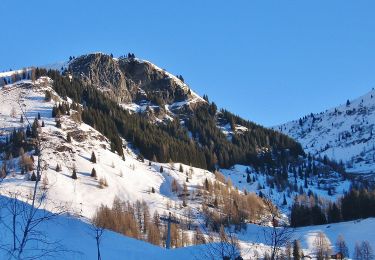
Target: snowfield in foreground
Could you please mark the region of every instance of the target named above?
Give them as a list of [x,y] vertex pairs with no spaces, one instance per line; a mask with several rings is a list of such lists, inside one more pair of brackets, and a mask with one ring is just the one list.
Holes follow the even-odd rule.
[[[58,251],[54,252],[50,257],[45,257],[42,259],[96,259],[96,249],[95,234],[91,225],[84,221],[72,217],[60,216],[53,221],[43,223],[41,227],[45,232],[50,241],[59,241],[54,246],[58,246]],[[182,248],[169,250],[138,240],[126,237],[110,231],[105,231],[102,238],[101,249],[102,259],[120,260],[125,258],[133,260],[140,259],[200,259],[205,258],[211,249],[210,245],[193,246]],[[324,232],[329,239],[332,246],[332,250],[335,251],[334,246],[336,240],[339,235],[343,235],[347,243],[351,257],[353,254],[355,243],[367,240],[374,249],[375,247],[375,218],[365,220],[346,222],[334,224],[299,228],[295,230],[293,238],[301,240],[305,255],[313,255],[314,241],[318,232]],[[246,231],[238,234],[244,259],[255,259],[262,256],[269,248],[264,238],[263,233],[265,227],[249,224]],[[10,233],[1,229],[0,234],[3,244],[11,242]],[[6,254],[1,256],[5,258]]]

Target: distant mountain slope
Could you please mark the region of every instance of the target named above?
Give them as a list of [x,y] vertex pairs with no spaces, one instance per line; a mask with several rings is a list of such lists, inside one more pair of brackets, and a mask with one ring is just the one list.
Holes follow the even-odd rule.
[[0,88],[8,84],[14,83],[21,80],[29,80],[33,77],[32,70],[33,72],[32,68],[23,68],[25,69],[13,70],[5,72],[0,72]]
[[326,156],[337,161],[343,161],[348,172],[363,173],[375,173],[375,89],[356,99],[349,101],[345,104],[341,105],[318,114],[311,114],[303,118],[272,128],[292,137],[302,144],[305,151],[317,157],[322,157]]

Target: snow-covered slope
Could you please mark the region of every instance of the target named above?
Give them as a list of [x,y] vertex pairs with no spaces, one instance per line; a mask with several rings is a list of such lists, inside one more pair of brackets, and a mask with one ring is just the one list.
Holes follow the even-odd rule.
[[358,98],[337,107],[330,109],[318,114],[311,114],[306,117],[272,128],[290,136],[300,142],[305,150],[315,156],[327,157],[338,162],[342,161],[345,165],[348,172],[361,173],[375,173],[375,89]]
[[17,82],[17,81],[29,79],[31,78],[31,73],[32,69],[30,68],[23,68],[25,69],[6,71],[8,72],[0,72],[0,87],[4,86],[5,85]]
[[[373,249],[375,247],[375,218],[333,224],[316,226],[310,226],[294,229],[291,240],[296,239],[300,241],[305,255],[314,256],[315,240],[319,232],[325,233],[329,241],[332,254],[339,251],[334,247],[338,237],[342,235],[346,242],[349,252],[350,259],[354,258],[353,257],[355,244],[364,241],[368,241]],[[267,251],[268,240],[264,238],[264,231],[266,228],[253,224],[249,224],[246,231],[239,235],[239,240],[248,242],[252,241],[256,244],[249,247],[253,250],[249,250],[246,259],[256,259],[263,254],[264,251]],[[248,244],[244,244],[244,248],[248,247]]]
[[[41,227],[51,242],[55,242],[51,245],[51,248],[58,246],[58,250],[53,250],[41,259],[70,259],[85,260],[97,258],[95,235],[91,225],[84,221],[74,218],[66,216],[59,216],[52,222],[44,222]],[[102,237],[100,247],[102,259],[120,260],[125,258],[130,260],[147,259],[163,260],[176,259],[204,259],[214,249],[209,245],[192,246],[183,248],[169,250],[159,247],[109,231],[105,231]],[[332,253],[336,252],[335,243],[340,234],[344,237],[349,250],[350,257],[352,258],[355,244],[364,241],[368,241],[371,247],[375,249],[375,218],[346,222],[334,224],[299,228],[295,229],[291,238],[300,240],[305,255],[314,255],[314,242],[318,232],[323,232],[327,237],[331,245]],[[246,230],[238,234],[243,259],[261,259],[270,249],[269,241],[265,239],[264,232],[270,228],[252,224],[248,224]],[[2,244],[11,242],[11,233],[3,229],[0,232],[2,239]],[[44,252],[37,250],[26,251],[26,255],[33,256]],[[5,251],[0,251],[0,256],[3,260],[9,258]],[[34,248],[35,244],[31,243],[30,249]]]
[[[69,98],[65,101],[55,93],[52,87],[53,81],[46,77],[42,77],[34,83],[28,80],[23,80],[0,88],[0,141],[4,142],[9,133],[15,128],[26,128],[27,118],[31,123],[40,115],[39,124],[42,125],[40,134],[42,142],[42,159],[43,173],[41,186],[49,191],[44,199],[47,203],[47,209],[51,211],[57,210],[56,206],[63,206],[71,217],[61,216],[53,223],[43,223],[43,228],[49,237],[58,240],[70,250],[68,259],[93,259],[95,255],[95,241],[88,221],[100,205],[111,205],[115,197],[131,203],[142,200],[149,206],[151,214],[157,210],[161,215],[170,212],[181,218],[186,218],[186,212],[178,195],[170,190],[174,179],[182,187],[185,183],[192,196],[188,204],[192,210],[197,224],[202,223],[202,198],[193,195],[206,180],[215,180],[215,174],[205,170],[184,165],[181,173],[179,163],[163,164],[140,159],[131,145],[124,140],[124,158],[111,151],[109,141],[100,133],[93,128],[81,122],[77,112],[71,109],[70,115],[60,116],[61,127],[57,127],[52,114],[53,106],[62,102],[71,102]],[[201,258],[203,251],[207,250],[206,246],[197,246],[169,251],[107,231],[103,239],[103,257],[111,259],[120,259],[125,255],[130,259],[173,259],[177,258],[186,259]],[[231,180],[234,186],[240,189],[269,195],[287,213],[293,196],[298,194],[296,190],[287,189],[280,191],[278,187],[269,187],[269,177],[249,167],[251,183],[246,182],[247,167],[238,165],[231,169],[222,171],[225,177]],[[11,158],[7,160],[8,174],[1,184],[1,195],[6,197],[17,192],[19,199],[26,200],[34,184],[30,179],[30,173],[22,174],[19,165],[19,158]],[[309,178],[308,189],[322,197],[331,200],[335,199],[348,189],[350,183],[334,172],[330,172],[323,178]],[[254,254],[263,255],[268,246],[259,238],[266,227],[255,225],[248,225],[248,231],[239,236],[245,259],[253,259]],[[298,231],[299,236],[305,236],[308,242],[315,233],[310,230],[323,229],[323,227],[307,227]],[[344,236],[351,236],[350,232],[344,228],[352,227],[355,223],[344,224],[329,236],[333,240],[337,232],[345,232]],[[51,101],[45,101],[45,91],[50,91],[52,95]],[[375,227],[373,220],[365,221],[367,228]],[[237,124],[235,130],[241,132],[249,131]],[[89,161],[93,151],[96,156],[96,164]],[[89,176],[94,167],[97,173],[97,178]],[[303,179],[298,178],[296,187],[303,186]],[[9,239],[9,232],[1,231],[4,239]],[[73,169],[76,169],[78,179],[72,179]],[[332,195],[328,194],[326,184],[334,190]],[[286,195],[287,205],[281,205],[284,193]],[[27,116],[21,121],[21,109]],[[5,154],[1,154],[0,161],[6,161]],[[353,240],[363,240],[357,233]],[[365,229],[361,223],[357,226],[360,231]],[[304,245],[308,251],[310,246],[307,241]],[[191,102],[200,98],[193,95]],[[231,134],[228,124],[224,129]],[[68,133],[72,139],[70,143],[67,139]],[[61,167],[61,171],[56,170],[57,164]],[[290,172],[290,179],[294,178]],[[100,180],[105,180],[106,185]],[[164,170],[160,171],[161,165]]]
[[[275,184],[275,178],[271,176],[257,171],[251,167],[240,165],[236,165],[229,169],[222,169],[221,171],[226,178],[231,181],[232,185],[242,191],[252,192],[263,195],[269,198],[288,216],[295,197],[301,194],[302,191],[307,194],[311,193],[317,196],[321,201],[334,202],[350,189],[351,181],[346,179],[339,173],[332,171],[326,174],[320,174],[320,176],[310,176],[306,188],[303,178],[298,177],[295,179],[292,172],[288,172],[288,180],[290,184],[285,187],[282,187]],[[249,172],[250,182],[247,182],[247,175]],[[285,205],[284,198],[285,197],[286,204]]]
[[[156,209],[161,214],[167,211],[172,211],[178,215],[184,213],[180,207],[181,200],[177,195],[171,192],[171,184],[174,178],[182,188],[189,171],[188,190],[192,190],[202,185],[206,177],[209,181],[214,178],[214,174],[205,170],[182,165],[184,172],[179,171],[180,164],[163,164],[152,162],[150,167],[148,160],[144,162],[137,160],[137,156],[129,147],[125,147],[125,159],[110,151],[110,144],[108,140],[94,129],[78,120],[75,112],[71,110],[71,115],[61,117],[62,127],[57,129],[52,113],[52,108],[54,104],[62,101],[50,86],[51,80],[47,78],[41,78],[34,85],[30,82],[24,82],[7,86],[0,90],[0,129],[3,139],[13,128],[26,127],[26,120],[21,124],[20,119],[21,113],[20,106],[26,113],[31,124],[39,112],[41,117],[40,124],[44,121],[45,127],[41,127],[43,143],[42,157],[45,168],[43,175],[47,180],[48,185],[48,200],[65,203],[70,212],[89,218],[101,204],[111,205],[115,197],[134,203],[138,200],[143,200],[148,204],[152,212]],[[11,174],[6,177],[2,184],[2,191],[13,190],[18,190],[27,195],[34,184],[27,180],[29,176],[21,175],[17,158],[10,163],[15,166],[10,169]],[[44,101],[44,94],[46,90],[52,91],[54,97],[51,102]],[[109,187],[100,187],[99,179],[105,179]],[[77,171],[78,179],[74,181],[71,177],[74,167]],[[96,155],[97,163],[89,162],[92,152]],[[198,201],[189,205],[196,211],[200,206]],[[89,177],[93,167],[97,173],[97,178]],[[71,144],[67,140],[68,132],[72,138]],[[61,172],[55,171],[58,163],[61,167]],[[160,174],[160,166],[165,170]],[[155,188],[155,194],[150,191]],[[167,204],[171,206],[167,210]]]

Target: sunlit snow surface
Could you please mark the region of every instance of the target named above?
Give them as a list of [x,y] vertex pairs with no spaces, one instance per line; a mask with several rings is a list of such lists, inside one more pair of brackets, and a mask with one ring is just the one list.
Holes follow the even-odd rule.
[[347,171],[357,173],[375,173],[375,89],[368,93],[354,100],[350,100],[350,104],[344,104],[321,113],[307,116],[303,121],[301,126],[299,120],[292,121],[287,123],[273,128],[294,138],[301,143],[305,150],[315,156],[326,156],[339,162],[341,160],[345,163]]
[[[181,200],[171,191],[171,183],[175,178],[182,187],[186,179],[186,172],[189,172],[188,189],[192,191],[202,184],[206,178],[211,180],[215,178],[214,174],[205,170],[183,165],[184,173],[179,172],[180,163],[170,164],[161,164],[153,161],[150,167],[148,161],[143,162],[136,160],[137,156],[129,144],[125,148],[125,161],[119,156],[111,152],[109,141],[93,128],[74,119],[74,110],[71,116],[62,116],[62,128],[55,127],[55,120],[52,116],[52,107],[63,100],[51,89],[52,80],[42,77],[33,85],[31,81],[24,81],[3,87],[0,91],[0,132],[3,142],[6,135],[15,128],[26,127],[27,119],[20,123],[21,107],[31,124],[39,112],[46,126],[42,128],[42,154],[43,164],[47,166],[42,175],[48,179],[47,209],[54,210],[56,204],[62,204],[69,209],[69,216],[60,216],[53,222],[45,223],[41,226],[51,240],[58,240],[66,250],[54,258],[61,259],[94,259],[96,255],[95,241],[88,221],[101,204],[110,206],[115,196],[123,200],[133,202],[143,200],[149,205],[151,213],[156,210],[161,214],[169,211],[184,218],[184,211]],[[110,232],[106,232],[103,238],[102,251],[103,259],[142,259],[200,259],[206,250],[206,246],[195,246],[168,251],[164,249]],[[321,230],[325,232],[333,244],[339,234],[343,234],[351,251],[356,241],[367,239],[375,249],[375,219],[298,229],[295,238],[300,238],[308,254],[316,231]],[[263,255],[268,248],[262,236],[264,227],[248,224],[248,230],[239,234],[245,259],[254,259],[254,255]],[[27,176],[21,175],[17,159],[13,159],[14,169],[1,184],[1,195],[6,196],[11,192],[19,191],[24,197],[28,195],[34,183],[27,180]],[[258,182],[264,185],[265,177],[259,173],[255,183],[246,184],[246,167],[238,165],[231,169],[222,171],[225,176],[232,181],[233,185],[243,190],[258,192]],[[311,188],[315,193],[333,200],[349,187],[349,183],[345,181],[337,181],[336,195],[329,197],[324,189],[319,189],[313,185]],[[188,202],[196,215],[197,223],[201,220],[199,201],[192,201]],[[45,90],[51,91],[54,97],[49,103],[44,100]],[[281,199],[283,194],[274,190],[272,197],[277,204]],[[2,242],[10,239],[10,232],[0,231]],[[106,178],[109,187],[99,188],[99,178]],[[78,180],[71,179],[73,167],[77,169]],[[90,159],[92,151],[96,153],[97,163],[91,163]],[[91,169],[96,168],[98,179],[90,177]],[[66,141],[67,132],[74,138],[71,144]],[[292,202],[288,196],[288,206],[282,208],[285,213]],[[62,168],[61,172],[54,171],[58,163]],[[164,167],[164,172],[160,174],[160,166]],[[250,168],[251,176],[256,173]],[[267,194],[269,188],[262,191]],[[153,187],[156,193],[150,192]]]

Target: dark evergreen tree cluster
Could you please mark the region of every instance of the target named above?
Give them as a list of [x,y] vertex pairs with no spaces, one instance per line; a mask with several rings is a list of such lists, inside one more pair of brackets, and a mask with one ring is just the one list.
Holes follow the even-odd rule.
[[375,191],[369,191],[365,189],[355,190],[357,189],[352,189],[335,203],[331,203],[328,207],[324,209],[316,203],[313,207],[298,203],[294,203],[291,212],[291,225],[295,227],[313,225],[318,225],[328,223],[334,223],[372,217],[375,217]]
[[[122,155],[122,144],[121,137],[132,142],[146,159],[156,158],[159,162],[177,161],[197,167],[213,170],[218,166],[226,168],[238,163],[250,165],[259,165],[270,164],[276,165],[293,160],[299,155],[303,155],[303,151],[300,145],[290,138],[277,132],[244,120],[224,110],[221,112],[223,119],[246,127],[250,130],[242,134],[235,134],[231,142],[216,125],[217,108],[214,103],[208,103],[196,109],[193,114],[186,121],[186,128],[180,125],[178,120],[163,124],[156,125],[151,123],[145,118],[137,114],[131,114],[123,109],[115,102],[94,87],[85,85],[77,79],[70,80],[68,76],[62,76],[58,71],[48,71],[41,69],[35,69],[36,78],[45,74],[54,80],[54,88],[57,93],[64,98],[69,97],[77,104],[84,104],[81,112],[83,121],[92,126],[110,139],[112,143],[112,150]],[[54,108],[54,115],[65,114],[69,112],[69,105],[64,103]],[[187,130],[191,131],[196,142],[191,141]],[[261,154],[258,148],[267,148]]]
[[184,79],[182,75],[177,75],[176,77],[183,82],[184,82]]
[[21,147],[23,151],[29,151],[33,149],[34,149],[34,145],[33,138],[37,138],[38,134],[39,123],[36,117],[31,127],[28,125],[25,130],[24,128],[15,129],[15,127],[8,137],[6,138],[5,143],[0,143],[0,152],[4,152],[6,155],[7,158],[11,155],[14,157],[18,157]]
[[130,59],[135,59],[135,54],[133,53],[128,53],[127,57]]
[[[297,156],[304,154],[302,147],[296,142],[290,138],[280,133],[263,127],[251,122],[242,119],[225,110],[221,110],[221,121],[230,122],[233,129],[236,124],[247,127],[248,131],[240,134],[234,134],[231,141],[227,137],[217,126],[217,106],[212,102],[211,104],[197,108],[192,116],[187,121],[186,126],[193,135],[204,147],[207,151],[206,156],[207,163],[212,169],[217,163],[219,167],[227,168],[235,164],[262,165],[266,163],[272,165],[276,164],[280,165],[282,161],[289,162],[295,160]],[[261,152],[258,148],[268,148]]]
[[[40,69],[36,69],[36,76],[47,75],[54,80],[54,88],[59,95],[72,98],[75,102],[84,104],[84,108],[82,111],[82,120],[86,123],[92,126],[110,139],[112,143],[112,149],[122,155],[122,142],[120,136],[129,140],[137,147],[138,147],[145,158],[150,159],[154,157],[161,162],[178,161],[200,167],[207,168],[205,160],[205,155],[202,149],[190,141],[186,130],[182,129],[177,123],[172,122],[167,125],[156,126],[139,115],[132,115],[124,110],[113,101],[102,93],[91,86],[86,86],[79,81],[74,79],[71,82],[68,77],[62,76],[57,72],[53,71],[47,71]],[[64,105],[60,106],[64,111]]]
[[62,103],[53,107],[52,112],[52,117],[56,117],[62,115],[70,115],[70,111],[71,107],[69,103],[65,102]]
[[311,207],[308,206],[295,203],[292,207],[291,214],[291,226],[296,227],[313,225],[317,225],[326,224],[327,220],[325,214],[319,205],[315,205]]
[[344,195],[344,196],[341,200],[341,210],[342,220],[346,221],[363,218],[375,217],[375,191],[369,191],[365,189],[357,190],[352,189],[351,191]]

